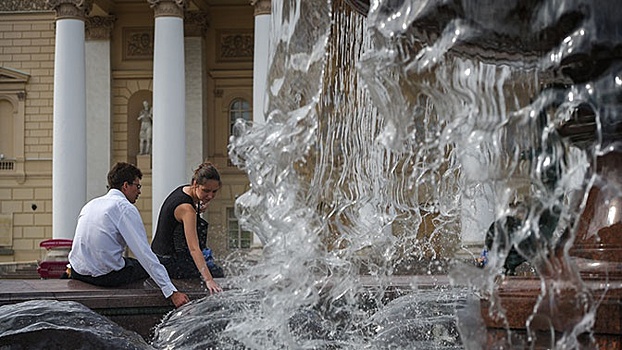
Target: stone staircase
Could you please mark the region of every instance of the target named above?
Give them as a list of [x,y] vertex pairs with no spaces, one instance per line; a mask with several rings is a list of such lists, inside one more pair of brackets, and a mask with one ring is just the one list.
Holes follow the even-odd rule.
[[38,263],[37,261],[28,261],[26,262],[12,262],[0,263],[0,279],[40,279],[41,277],[37,271]]

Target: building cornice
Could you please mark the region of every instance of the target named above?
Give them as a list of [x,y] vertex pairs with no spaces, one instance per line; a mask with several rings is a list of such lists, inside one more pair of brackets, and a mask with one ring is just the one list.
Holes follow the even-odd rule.
[[46,0],[4,0],[0,2],[0,12],[33,12],[50,11]]

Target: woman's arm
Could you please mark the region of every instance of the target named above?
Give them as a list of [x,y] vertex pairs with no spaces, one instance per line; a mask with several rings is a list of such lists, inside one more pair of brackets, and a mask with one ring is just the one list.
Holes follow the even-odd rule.
[[192,258],[200,273],[202,278],[205,282],[207,287],[211,293],[222,291],[221,287],[214,281],[208,268],[206,262],[199,245],[197,230],[196,212],[194,207],[188,203],[183,203],[176,208],[174,213],[177,220],[183,223],[185,238]]

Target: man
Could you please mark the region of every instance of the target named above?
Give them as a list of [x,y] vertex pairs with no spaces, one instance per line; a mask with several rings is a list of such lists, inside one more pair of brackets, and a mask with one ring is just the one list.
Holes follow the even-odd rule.
[[[109,172],[107,176],[109,191],[104,195],[90,201],[81,209],[69,258],[71,269],[71,278],[99,286],[114,287],[145,279],[150,276],[161,289],[165,297],[170,299],[177,308],[190,301],[188,296],[178,291],[172,283],[164,266],[160,264],[156,256],[151,250],[139,211],[134,205],[141,191],[142,172],[132,164],[120,162],[116,164]],[[125,247],[129,247],[137,259],[124,256]]]

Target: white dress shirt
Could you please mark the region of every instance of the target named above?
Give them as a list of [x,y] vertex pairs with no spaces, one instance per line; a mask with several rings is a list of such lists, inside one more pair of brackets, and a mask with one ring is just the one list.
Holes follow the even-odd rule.
[[147,239],[146,232],[138,209],[130,203],[122,192],[116,189],[110,189],[107,194],[89,201],[82,209],[79,216],[71,250],[69,254],[69,259],[72,269],[82,275],[97,277],[122,269],[125,265],[123,258],[125,247],[129,247],[140,263],[161,289],[167,299],[176,289],[172,283],[164,266],[159,263],[158,259],[151,249]]

